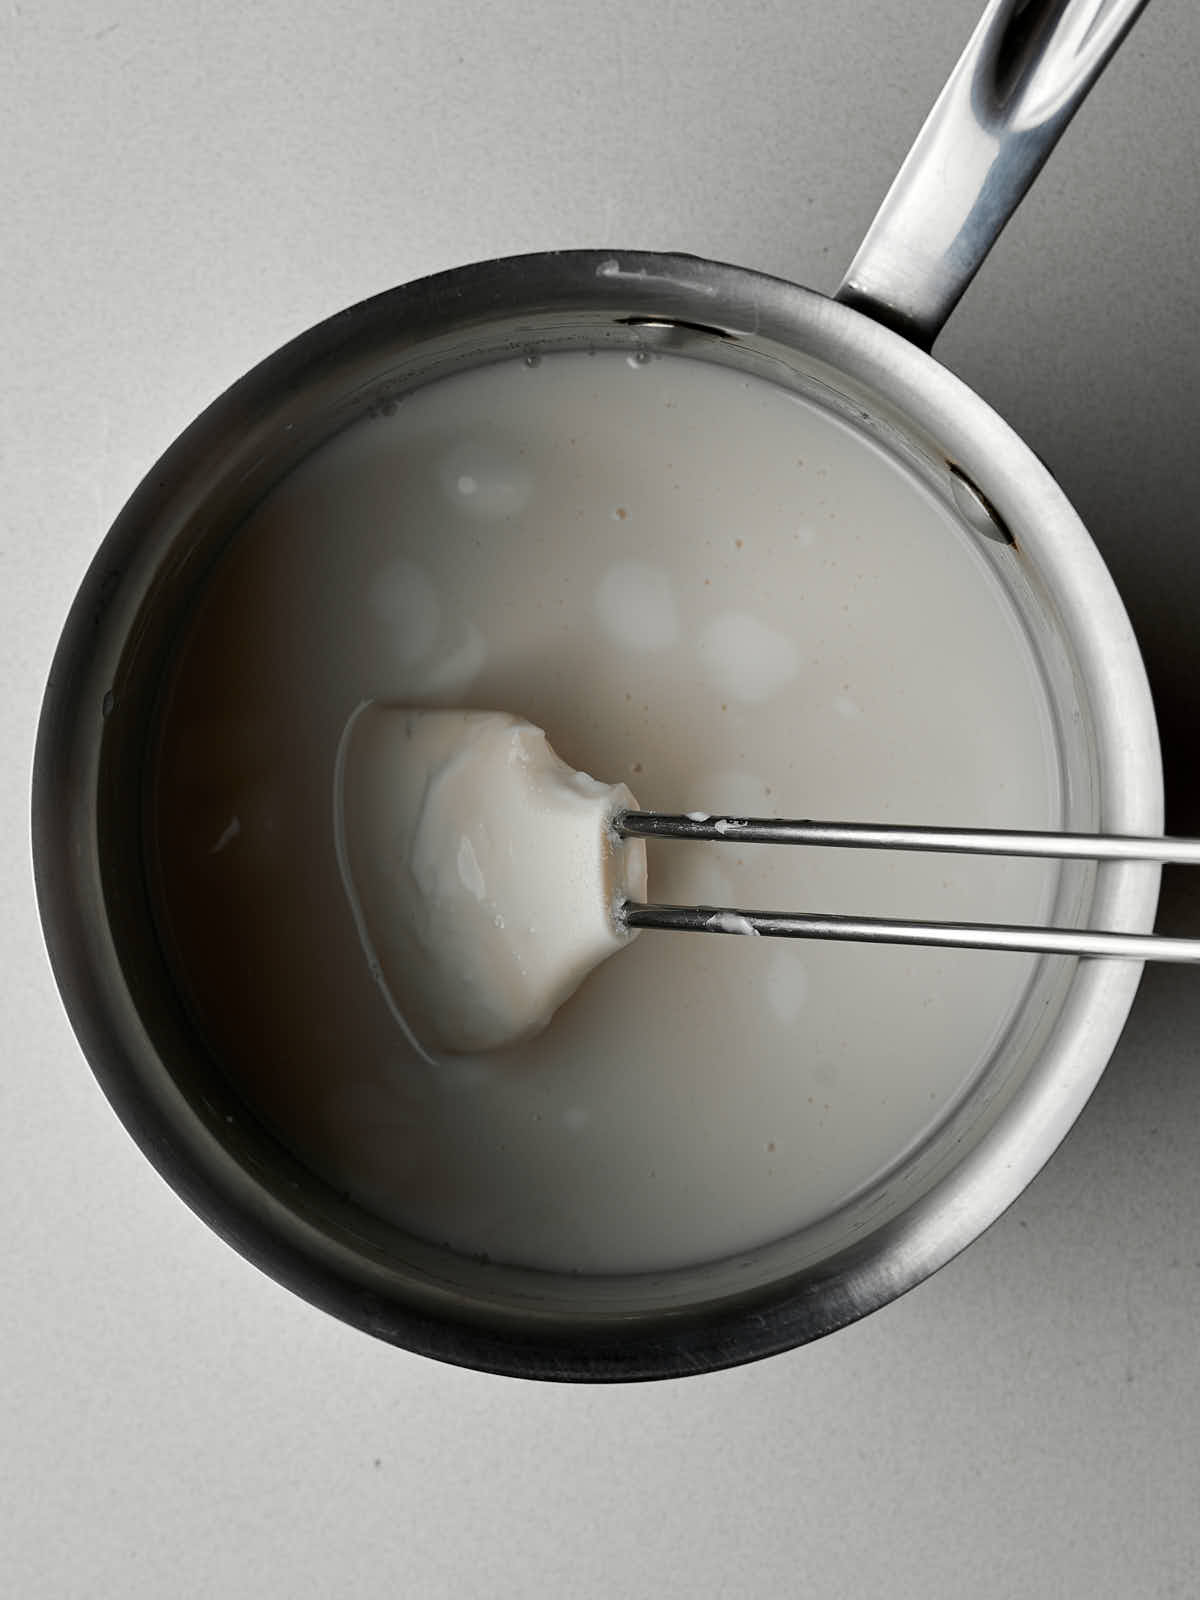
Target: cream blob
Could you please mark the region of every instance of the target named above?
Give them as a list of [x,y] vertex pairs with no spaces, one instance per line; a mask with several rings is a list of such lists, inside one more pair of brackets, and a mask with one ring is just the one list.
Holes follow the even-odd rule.
[[529,469],[519,444],[484,432],[455,442],[439,459],[437,470],[443,492],[457,511],[483,522],[515,517],[527,506],[532,488]]
[[731,909],[720,909],[707,918],[708,929],[728,935],[734,935],[758,937],[758,930],[747,917]]
[[636,936],[618,918],[623,901],[646,899],[646,860],[643,842],[613,835],[612,816],[637,804],[625,785],[608,787],[562,763],[540,729],[509,713],[431,711],[366,704],[352,713],[340,744],[334,778],[334,820],[338,862],[369,970],[384,989],[395,1015],[422,1051],[466,1053],[507,1047],[537,1035],[590,972]]

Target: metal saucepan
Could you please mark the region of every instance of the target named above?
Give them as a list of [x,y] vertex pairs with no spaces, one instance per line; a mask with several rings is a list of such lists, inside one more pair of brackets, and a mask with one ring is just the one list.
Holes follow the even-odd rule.
[[[401,1234],[335,1194],[244,1112],[190,1021],[157,942],[144,863],[143,801],[157,687],[205,574],[250,507],[303,457],[349,421],[423,383],[507,353],[594,347],[680,351],[810,393],[898,455],[954,508],[1024,618],[1054,705],[1069,830],[1159,833],[1163,790],[1156,728],[1141,658],[1125,612],[1093,543],[1049,473],[997,415],[927,353],[948,314],[1075,109],[1140,9],[1140,0],[992,0],[835,298],[733,267],[687,257],[616,252],[548,254],[468,266],[392,291],[343,312],[299,337],[236,384],[181,436],[138,488],[99,550],[66,623],[45,699],[35,760],[33,820],[37,886],[49,952],[74,1028],[102,1086],[133,1136],[180,1195],[243,1254],[310,1301],[393,1343],[469,1366],[532,1377],[605,1380],[666,1376],[732,1365],[811,1340],[879,1307],[933,1272],[986,1228],[1041,1168],[1077,1116],[1113,1051],[1141,974],[1135,963],[1043,961],[1017,1024],[952,1115],[882,1184],[826,1223],[727,1263],[622,1279],[557,1276],[464,1259]],[[1145,931],[1154,923],[1158,872],[1135,863],[1063,868],[1055,923]]]

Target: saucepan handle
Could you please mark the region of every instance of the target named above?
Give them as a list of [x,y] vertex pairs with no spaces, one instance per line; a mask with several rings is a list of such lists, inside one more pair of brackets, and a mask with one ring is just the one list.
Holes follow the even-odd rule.
[[882,204],[835,297],[897,330],[928,350],[1076,110],[1141,11],[1147,0],[991,0]]

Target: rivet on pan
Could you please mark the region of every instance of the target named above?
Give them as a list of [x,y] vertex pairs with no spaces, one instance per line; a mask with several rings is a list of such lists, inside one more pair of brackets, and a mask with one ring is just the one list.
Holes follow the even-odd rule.
[[980,489],[955,464],[949,464],[952,493],[956,506],[970,527],[975,531],[991,540],[1015,546],[1016,540],[1003,519]]

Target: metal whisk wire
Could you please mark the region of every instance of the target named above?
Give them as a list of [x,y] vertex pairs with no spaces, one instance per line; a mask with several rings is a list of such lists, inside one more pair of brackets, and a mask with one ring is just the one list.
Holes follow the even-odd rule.
[[[627,837],[749,844],[779,844],[908,850],[1068,859],[1118,860],[1200,865],[1200,839],[902,826],[701,814],[676,814],[623,810],[612,819],[616,834]],[[1200,939],[1104,931],[892,919],[695,906],[652,905],[629,902],[621,909],[624,922],[632,928],[867,942],[1200,963]]]

